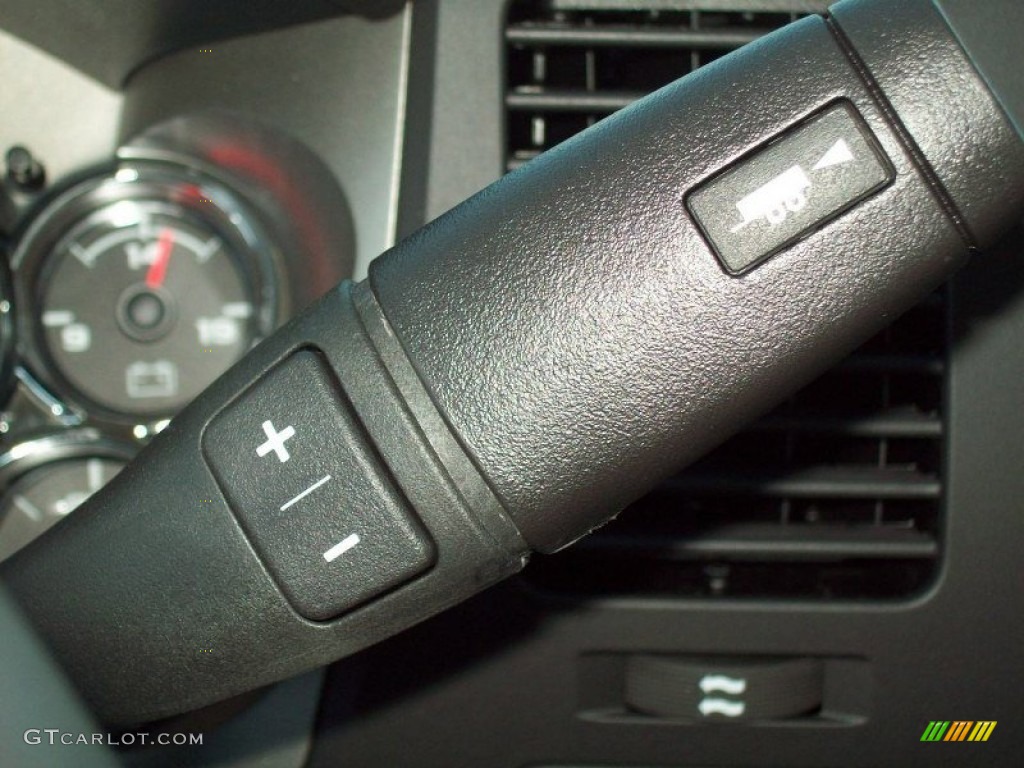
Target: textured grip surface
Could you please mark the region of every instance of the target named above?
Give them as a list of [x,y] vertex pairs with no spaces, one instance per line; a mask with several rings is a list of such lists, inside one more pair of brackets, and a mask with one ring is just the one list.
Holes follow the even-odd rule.
[[[486,190],[377,261],[369,277],[382,306],[419,373],[531,545],[545,551],[558,549],[599,525],[647,489],[722,441],[838,359],[948,277],[967,251],[960,233],[822,18],[808,18],[732,54],[596,126]],[[895,168],[893,185],[741,278],[726,275],[683,204],[685,194],[747,153],[839,98],[848,99],[864,118]]]

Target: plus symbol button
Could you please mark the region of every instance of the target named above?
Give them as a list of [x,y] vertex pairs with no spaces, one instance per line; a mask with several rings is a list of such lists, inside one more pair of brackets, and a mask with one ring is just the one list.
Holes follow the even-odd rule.
[[256,452],[259,457],[262,457],[273,451],[281,463],[289,461],[290,455],[285,446],[286,441],[295,436],[295,429],[290,425],[279,432],[275,429],[271,421],[263,421],[262,427],[264,432],[267,437],[267,441],[257,447]]

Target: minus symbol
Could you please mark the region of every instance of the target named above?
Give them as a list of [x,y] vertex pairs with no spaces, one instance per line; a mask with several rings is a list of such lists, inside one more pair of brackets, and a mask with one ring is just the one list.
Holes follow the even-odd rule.
[[358,534],[354,533],[348,536],[338,543],[323,553],[323,557],[327,562],[331,562],[346,552],[352,549],[360,543],[360,538]]
[[52,310],[42,313],[42,323],[44,327],[59,327],[68,325],[74,323],[74,315],[71,311],[57,310]]

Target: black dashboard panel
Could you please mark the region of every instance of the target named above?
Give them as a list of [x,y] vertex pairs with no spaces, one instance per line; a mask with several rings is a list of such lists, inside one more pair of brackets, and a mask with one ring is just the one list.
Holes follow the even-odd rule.
[[[271,0],[230,0],[213,4],[193,0],[138,3],[131,0],[89,0],[85,2],[59,0],[43,3],[27,3],[5,0],[0,6],[4,29],[40,47],[94,78],[116,88],[140,65],[183,48],[347,14],[381,17],[392,15],[403,6],[402,0],[315,0],[299,3],[282,3]],[[104,40],[104,45],[82,45],[83,37]]]

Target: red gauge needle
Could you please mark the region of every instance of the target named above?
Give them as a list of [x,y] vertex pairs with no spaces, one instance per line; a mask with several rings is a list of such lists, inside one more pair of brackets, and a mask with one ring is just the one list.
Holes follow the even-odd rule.
[[156,255],[147,272],[145,280],[147,286],[154,289],[159,287],[163,284],[174,244],[174,234],[172,229],[166,228],[161,231],[156,249]]

